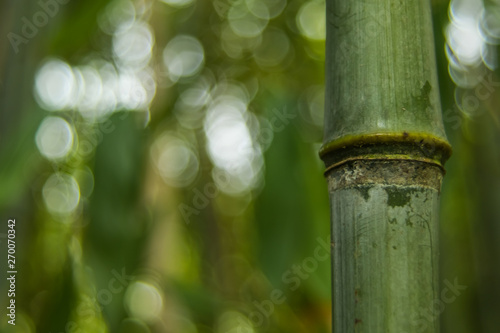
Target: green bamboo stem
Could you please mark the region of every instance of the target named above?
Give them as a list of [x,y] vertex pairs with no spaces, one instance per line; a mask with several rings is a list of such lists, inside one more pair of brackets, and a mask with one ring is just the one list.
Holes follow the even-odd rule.
[[438,290],[438,218],[439,196],[445,162],[452,152],[447,141],[441,117],[433,39],[430,2],[419,0],[396,1],[392,0],[369,1],[363,0],[327,0],[327,38],[325,138],[320,154],[325,162],[330,195],[332,220],[333,312],[333,328],[336,333],[362,332],[387,333],[439,332],[439,319],[431,312],[440,296]]

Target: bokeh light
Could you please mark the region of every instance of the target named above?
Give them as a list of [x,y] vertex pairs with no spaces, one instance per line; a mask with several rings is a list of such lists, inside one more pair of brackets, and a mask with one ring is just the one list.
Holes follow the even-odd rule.
[[[104,89],[102,80],[99,72],[92,66],[82,66],[74,70],[77,79],[79,91],[79,97],[76,104],[77,109],[83,114],[85,118],[93,118],[94,114],[94,111],[99,103]],[[88,117],[87,114],[91,114]]]
[[247,38],[256,36],[262,33],[265,28],[266,28],[270,18],[269,11],[266,5],[261,1],[256,0],[254,1],[245,2],[243,1],[235,2],[228,12],[227,18],[231,28],[236,35]]
[[97,21],[101,30],[110,35],[112,35],[116,32],[119,32],[120,29],[127,29],[132,26],[136,19],[136,10],[134,5],[132,1],[126,0],[114,0],[100,13]]
[[227,311],[222,314],[218,319],[216,328],[214,332],[217,333],[238,333],[243,332],[248,333],[252,333],[256,332],[250,320],[244,315],[239,312],[235,311]]
[[194,37],[186,35],[180,35],[173,38],[167,45],[164,50],[163,59],[171,80],[175,82],[180,78],[193,76],[195,74],[202,68],[204,61],[204,50],[202,44]]
[[150,27],[147,23],[140,21],[136,21],[131,25],[124,23],[125,27],[118,27],[118,31],[113,35],[113,50],[119,65],[127,67],[141,68],[147,65],[151,58],[154,41],[154,37]]
[[135,281],[127,289],[125,296],[125,306],[130,315],[146,322],[152,322],[157,320],[163,306],[163,300],[160,292],[156,287],[149,283],[144,281]]
[[177,119],[182,126],[188,129],[195,129],[201,127],[203,122],[203,118],[205,114],[204,108],[211,100],[211,84],[208,79],[204,78],[181,93],[175,105],[174,111]]
[[151,331],[147,325],[147,324],[140,320],[136,318],[128,318],[124,320],[123,321],[120,326],[120,333],[150,333]]
[[217,181],[218,177],[214,177],[221,190],[227,193],[236,195],[244,193],[256,186],[258,182],[263,162],[260,147],[253,139],[248,124],[250,119],[254,117],[247,112],[247,107],[245,102],[239,98],[233,95],[222,95],[215,99],[207,112],[207,116],[205,120],[205,131],[207,138],[207,149],[212,161],[219,170],[223,170],[229,178],[224,181]]
[[483,46],[483,41],[479,29],[479,17],[472,16],[469,12],[464,13],[456,11],[453,16],[454,21],[449,25],[446,31],[447,42],[449,46],[448,50],[454,54],[448,54],[448,59],[455,60],[458,62],[453,61],[452,64],[460,66],[460,64],[468,66],[472,66],[478,63],[481,59],[481,50]]
[[165,182],[169,185],[176,187],[183,187],[187,186],[193,182],[198,174],[199,168],[199,164],[198,157],[185,141],[170,134],[166,133],[157,138],[151,148],[151,155],[157,171]]
[[177,332],[192,333],[196,333],[200,332],[195,324],[192,319],[183,314],[181,309],[171,309],[167,315],[164,319],[164,325],[165,329],[170,329]]
[[55,173],[48,178],[43,187],[42,193],[44,201],[48,211],[56,215],[67,215],[73,213],[78,206],[80,199],[80,190],[77,181],[70,175],[63,173]]
[[76,92],[75,79],[71,67],[66,63],[60,60],[54,59],[49,59],[41,67],[36,74],[35,83],[35,95],[40,105],[47,110],[52,111],[57,111],[71,108],[74,104]]
[[194,0],[160,0],[163,2],[173,7],[175,7],[179,8],[188,6],[194,3],[196,1]]
[[[488,4],[488,8],[484,8],[483,2],[467,0],[451,0],[449,7],[449,17],[450,21],[445,30],[446,43],[445,48],[446,55],[449,63],[448,70],[450,77],[456,85],[454,96],[456,105],[461,112],[468,118],[477,117],[485,111],[485,102],[492,93],[488,85],[481,88],[490,72],[497,68],[497,53],[499,24],[498,17],[499,9],[497,5]],[[488,94],[481,93],[483,88],[488,90]]]
[[325,40],[326,34],[326,17],[325,10],[326,6],[324,0],[313,0],[303,4],[298,13],[296,21],[301,34],[308,38],[312,40],[319,41]]
[[50,160],[59,160],[64,158],[72,152],[74,141],[74,135],[72,127],[67,121],[60,117],[46,117],[40,125],[36,134],[35,138],[38,149],[43,156]]
[[235,33],[229,25],[225,25],[222,29],[221,36],[222,48],[227,55],[232,58],[239,59],[243,57],[245,53],[253,50],[260,44],[262,39],[261,33],[254,37],[247,38],[243,38]]
[[[287,4],[287,0],[260,0],[260,2],[266,6],[268,10],[270,19],[275,18],[281,15]],[[256,0],[247,0],[247,4],[252,2]]]
[[79,185],[80,190],[80,194],[82,198],[89,198],[94,190],[94,186],[95,182],[93,173],[91,169],[87,166],[83,166],[82,168],[75,170],[74,175],[73,175],[77,181]]
[[147,110],[156,93],[156,80],[148,67],[142,68],[142,63],[139,69],[132,67],[124,67],[118,71],[113,64],[102,60],[97,60],[88,65],[84,65],[73,68],[62,61],[50,61],[41,68],[37,77],[36,88],[39,104],[46,109],[54,111],[60,111],[72,108],[78,110],[83,118],[90,122],[104,121],[114,110]]
[[274,28],[268,28],[263,34],[261,43],[254,51],[254,56],[257,63],[263,69],[280,65],[291,50],[291,44],[289,38],[282,30]]
[[324,86],[315,85],[306,89],[301,96],[300,101],[298,105],[299,113],[301,121],[299,123],[301,134],[304,140],[315,142],[321,137],[321,129],[323,128],[324,112],[325,90]]
[[[151,85],[151,90],[148,92],[140,77],[137,75],[140,73],[144,74],[144,79],[148,81],[148,74],[145,72],[134,73],[130,71],[125,71],[120,73],[117,84],[118,90],[117,89],[118,105],[118,109],[133,110],[146,110],[148,107],[154,96],[155,90],[155,84]],[[145,81],[150,84],[152,82]]]
[[487,10],[485,9],[483,10],[482,15],[480,22],[480,26],[482,35],[486,42],[496,45],[500,44],[500,8],[497,6],[490,6]]

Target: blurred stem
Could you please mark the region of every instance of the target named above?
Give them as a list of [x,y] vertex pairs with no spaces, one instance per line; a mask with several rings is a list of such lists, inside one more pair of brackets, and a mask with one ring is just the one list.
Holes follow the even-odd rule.
[[388,0],[369,2],[358,0],[329,0],[327,4],[327,39],[325,139],[321,155],[326,164],[330,195],[332,218],[333,272],[333,332],[439,332],[438,310],[432,312],[434,302],[440,299],[438,279],[438,206],[444,164],[451,152],[444,130],[441,117],[433,39],[430,2],[414,0],[399,2]]

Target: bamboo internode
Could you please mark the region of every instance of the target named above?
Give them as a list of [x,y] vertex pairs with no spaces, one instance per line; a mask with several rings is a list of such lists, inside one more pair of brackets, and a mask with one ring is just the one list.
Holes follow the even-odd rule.
[[335,333],[363,332],[382,333],[439,332],[439,321],[422,315],[422,309],[428,309],[438,297],[438,231],[439,197],[445,162],[451,154],[451,148],[446,138],[441,116],[432,27],[430,2],[417,0],[397,1],[328,0],[327,5],[327,38],[325,138],[320,154],[326,165],[332,214],[333,326]]

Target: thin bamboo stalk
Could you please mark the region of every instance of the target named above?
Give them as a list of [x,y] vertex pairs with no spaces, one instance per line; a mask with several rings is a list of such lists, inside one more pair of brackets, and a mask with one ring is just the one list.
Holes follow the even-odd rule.
[[320,154],[326,164],[332,216],[333,328],[335,333],[362,332],[380,333],[439,332],[439,322],[429,311],[440,297],[438,290],[438,227],[439,195],[445,162],[452,153],[442,125],[433,39],[430,2],[419,0],[396,1],[392,0],[371,1],[361,0],[327,0],[327,38],[325,138]]

